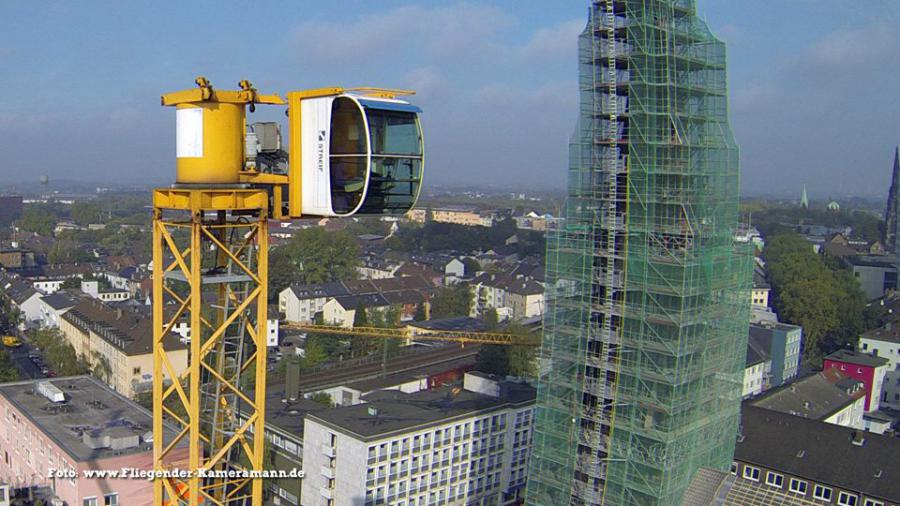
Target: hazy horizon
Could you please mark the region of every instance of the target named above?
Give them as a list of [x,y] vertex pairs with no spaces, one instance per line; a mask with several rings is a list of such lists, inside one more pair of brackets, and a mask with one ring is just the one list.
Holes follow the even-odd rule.
[[[290,2],[272,2],[265,32],[248,32],[244,9],[232,8],[209,10],[200,5],[180,4],[177,18],[159,4],[118,4],[95,9],[64,2],[6,4],[3,19],[16,21],[0,31],[0,82],[11,97],[0,104],[0,147],[6,155],[0,172],[6,183],[35,181],[44,173],[53,180],[114,181],[130,184],[164,184],[174,178],[174,112],[158,105],[160,93],[191,87],[195,75],[205,75],[220,89],[234,88],[239,79],[249,78],[261,92],[277,93],[326,85],[377,85],[416,88],[423,115],[427,148],[426,184],[490,185],[515,189],[564,189],[570,136],[575,126],[577,97],[576,42],[587,18],[587,0],[548,3],[495,0],[433,4],[393,0],[373,4],[356,0],[297,8]],[[900,114],[900,102],[893,97],[900,74],[900,34],[892,28],[900,19],[900,4],[882,0],[868,2],[866,8],[802,0],[770,8],[736,0],[699,0],[698,11],[728,46],[732,122],[742,151],[743,195],[798,196],[805,183],[812,199],[886,195]],[[251,120],[283,120],[282,111],[261,107]]]

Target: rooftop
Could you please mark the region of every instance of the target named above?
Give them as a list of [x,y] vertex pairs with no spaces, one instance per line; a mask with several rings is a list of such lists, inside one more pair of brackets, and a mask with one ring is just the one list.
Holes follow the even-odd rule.
[[752,402],[754,406],[776,411],[818,420],[823,420],[865,396],[866,391],[861,382],[840,374],[835,368],[817,373],[775,390]]
[[[394,434],[450,422],[454,419],[470,417],[477,414],[493,412],[509,407],[524,406],[534,403],[536,389],[526,384],[504,382],[505,394],[498,398],[469,391],[444,387],[408,394],[398,391],[383,391],[369,399],[369,402],[310,414],[307,418],[345,433],[359,440],[371,440],[389,437]],[[378,411],[376,415],[370,414],[371,407]]]
[[800,417],[756,407],[745,403],[742,409],[741,436],[736,444],[735,459],[741,461],[793,475],[809,480],[863,493],[869,496],[900,503],[900,468],[897,464],[897,459],[900,454],[900,439],[856,430],[816,420]]
[[[129,356],[147,354],[152,353],[152,318],[141,308],[130,309],[124,308],[113,308],[95,299],[87,299],[81,301],[61,317],[66,321],[83,331],[90,331],[95,333],[113,346]],[[170,334],[166,339],[164,346],[166,350],[175,350],[187,347],[176,334]]]
[[851,256],[844,258],[845,261],[854,266],[876,267],[881,268],[897,269],[898,265],[898,258],[893,256],[861,255],[859,256]]
[[[150,451],[153,445],[148,440],[152,430],[152,414],[141,406],[126,398],[89,375],[43,380],[34,380],[0,384],[0,395],[9,402],[76,461],[86,461]],[[89,444],[87,440],[104,436],[133,440],[138,437],[137,445],[121,449],[95,448],[96,444]],[[38,383],[47,381],[64,393],[65,402],[54,402],[36,391]],[[167,428],[167,439],[175,437],[175,432]]]
[[886,365],[889,361],[885,358],[867,354],[852,350],[842,349],[825,357],[825,360],[835,361],[870,367],[878,367]]
[[891,322],[886,325],[863,333],[860,338],[894,343],[900,343],[900,325],[895,325],[895,322]]
[[821,503],[765,485],[747,480],[740,479],[728,472],[706,468],[701,468],[694,477],[682,501],[682,506],[764,506],[776,504],[782,506],[815,506]]

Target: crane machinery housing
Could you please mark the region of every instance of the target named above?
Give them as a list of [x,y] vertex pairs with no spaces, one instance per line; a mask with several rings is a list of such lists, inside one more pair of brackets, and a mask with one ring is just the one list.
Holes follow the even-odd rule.
[[[176,144],[177,172],[175,185],[153,191],[153,379],[154,505],[262,505],[264,445],[268,244],[268,220],[307,217],[343,217],[359,214],[403,214],[415,204],[421,187],[424,162],[424,145],[418,108],[400,98],[413,92],[373,88],[327,88],[287,93],[286,98],[258,93],[248,80],[240,81],[238,91],[216,90],[207,79],[199,77],[196,88],[162,95],[162,105],[176,107]],[[190,324],[189,358],[186,370],[177,374],[163,342],[165,337],[182,318]],[[278,123],[247,124],[246,110],[254,111],[257,105],[286,106],[288,118],[288,149],[284,149]],[[175,425],[177,436],[164,440],[163,418]],[[187,462],[174,450],[187,445]]]

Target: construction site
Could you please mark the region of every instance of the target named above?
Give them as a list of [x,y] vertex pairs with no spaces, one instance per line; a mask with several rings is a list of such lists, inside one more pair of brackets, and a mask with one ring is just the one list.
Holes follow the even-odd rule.
[[652,0],[640,2],[604,0],[592,2],[588,24],[579,41],[580,117],[571,140],[568,196],[563,227],[548,240],[547,293],[533,458],[529,472],[528,504],[676,505],[700,466],[727,469],[731,462],[739,416],[741,384],[749,314],[743,294],[749,289],[750,255],[735,249],[732,235],[738,223],[739,191],[738,150],[728,122],[725,47],[697,16],[694,0]]

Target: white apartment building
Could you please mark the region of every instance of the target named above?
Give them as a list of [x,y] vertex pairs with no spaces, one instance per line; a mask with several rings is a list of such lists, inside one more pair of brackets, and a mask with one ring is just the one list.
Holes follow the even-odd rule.
[[494,380],[480,373],[466,373],[463,389],[440,388],[409,394],[397,391],[381,391],[368,395],[365,403],[307,414],[304,426],[303,464],[306,474],[302,483],[301,501],[304,506],[449,505],[512,505],[522,500],[531,448],[535,390],[528,385]]
[[889,362],[880,393],[880,406],[886,406],[893,409],[900,409],[900,371],[898,367],[900,363],[900,327],[897,323],[893,322],[885,326],[862,334],[859,341],[859,351],[887,359]]
[[340,282],[313,285],[303,285],[295,284],[279,292],[279,301],[278,310],[285,315],[285,320],[290,322],[305,323],[313,323],[316,313],[322,312],[326,301],[330,298],[338,296],[349,295],[348,291]]

